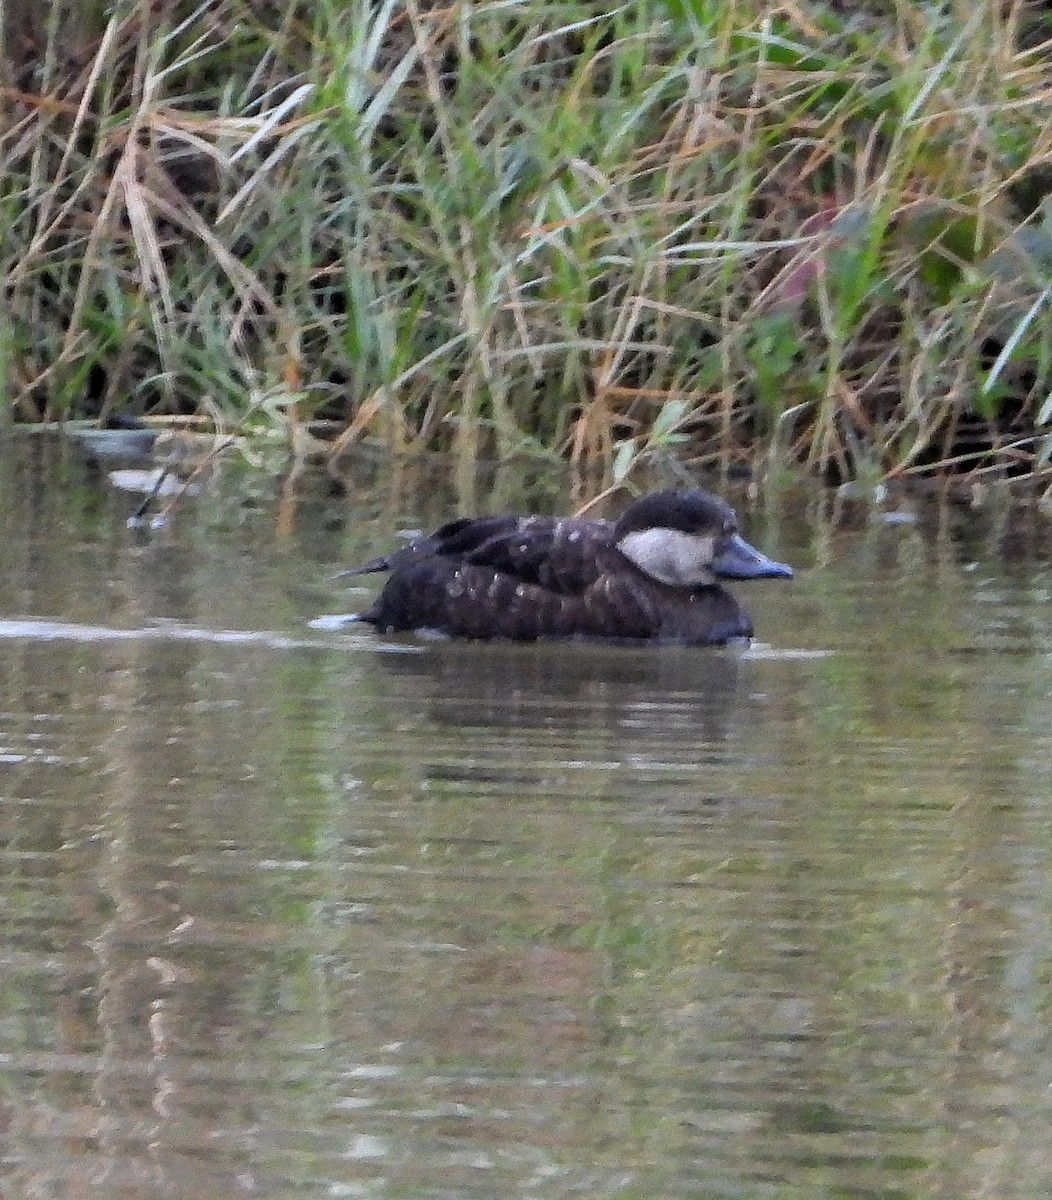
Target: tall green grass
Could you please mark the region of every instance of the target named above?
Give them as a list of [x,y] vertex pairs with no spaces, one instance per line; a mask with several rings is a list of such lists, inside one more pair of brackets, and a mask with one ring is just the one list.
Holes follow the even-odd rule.
[[0,189],[4,412],[24,421],[122,411],[206,413],[224,427],[290,429],[319,414],[336,422],[335,456],[359,438],[380,439],[393,449],[450,448],[463,460],[528,453],[562,456],[620,479],[649,459],[792,464],[839,477],[962,468],[1035,472],[1049,459],[1052,379],[1052,27],[1042,4],[765,4],[755,0],[631,0],[618,6],[544,0],[430,5],[411,0],[327,0],[285,5],[208,0],[198,5],[0,3],[4,19]]

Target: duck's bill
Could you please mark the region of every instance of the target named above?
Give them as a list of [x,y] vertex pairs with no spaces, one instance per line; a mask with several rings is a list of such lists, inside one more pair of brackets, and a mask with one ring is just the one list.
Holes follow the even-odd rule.
[[765,556],[736,534],[711,564],[711,568],[716,577],[741,580],[760,578],[789,578],[793,576],[793,569],[786,564],[777,562]]

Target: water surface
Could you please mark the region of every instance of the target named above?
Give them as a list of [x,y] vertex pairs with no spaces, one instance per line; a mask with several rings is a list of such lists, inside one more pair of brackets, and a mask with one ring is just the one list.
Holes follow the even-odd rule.
[[[396,531],[453,516],[456,492],[426,479],[392,486],[368,466],[347,498],[308,480],[295,498],[235,468],[153,534],[125,528],[133,504],[76,453],[41,444],[0,463],[0,953],[5,991],[0,1020],[0,1194],[15,1196],[198,1197],[233,1196],[706,1198],[1047,1197],[1052,1191],[1049,977],[1052,973],[1050,524],[1032,504],[904,502],[905,520],[815,493],[792,493],[741,516],[750,540],[801,569],[793,582],[740,586],[760,634],[750,651],[432,644],[310,629],[310,618],[367,601],[329,578],[337,567],[388,548]],[[494,504],[530,503],[527,484],[501,479]],[[551,483],[531,495],[541,509],[567,503]]]

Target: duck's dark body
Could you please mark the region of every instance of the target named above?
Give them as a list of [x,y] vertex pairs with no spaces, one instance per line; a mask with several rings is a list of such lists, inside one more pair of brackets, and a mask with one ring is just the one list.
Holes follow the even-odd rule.
[[[714,581],[718,574],[743,577],[792,574],[789,569],[764,558],[737,537],[733,511],[721,501],[702,492],[668,492],[647,497],[631,507],[617,524],[584,519],[501,516],[458,520],[353,573],[389,571],[391,576],[373,606],[359,617],[385,632],[430,631],[461,638],[528,641],[546,638],[594,638],[705,644],[752,636],[752,622],[731,593]],[[705,581],[684,586],[657,579],[625,554],[626,534],[650,535],[654,531],[706,546]]]

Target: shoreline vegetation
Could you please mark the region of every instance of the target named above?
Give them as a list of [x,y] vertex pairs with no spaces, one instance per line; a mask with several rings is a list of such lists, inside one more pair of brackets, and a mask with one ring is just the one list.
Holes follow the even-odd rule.
[[334,462],[360,440],[397,452],[444,450],[461,463],[535,455],[562,460],[616,484],[661,460],[747,471],[798,470],[832,482],[948,473],[1046,478],[1052,453],[1052,6],[1031,0],[843,3],[702,0],[427,4],[417,0],[118,2],[0,0],[0,278],[0,431],[16,422],[187,415],[226,436],[269,432]]

